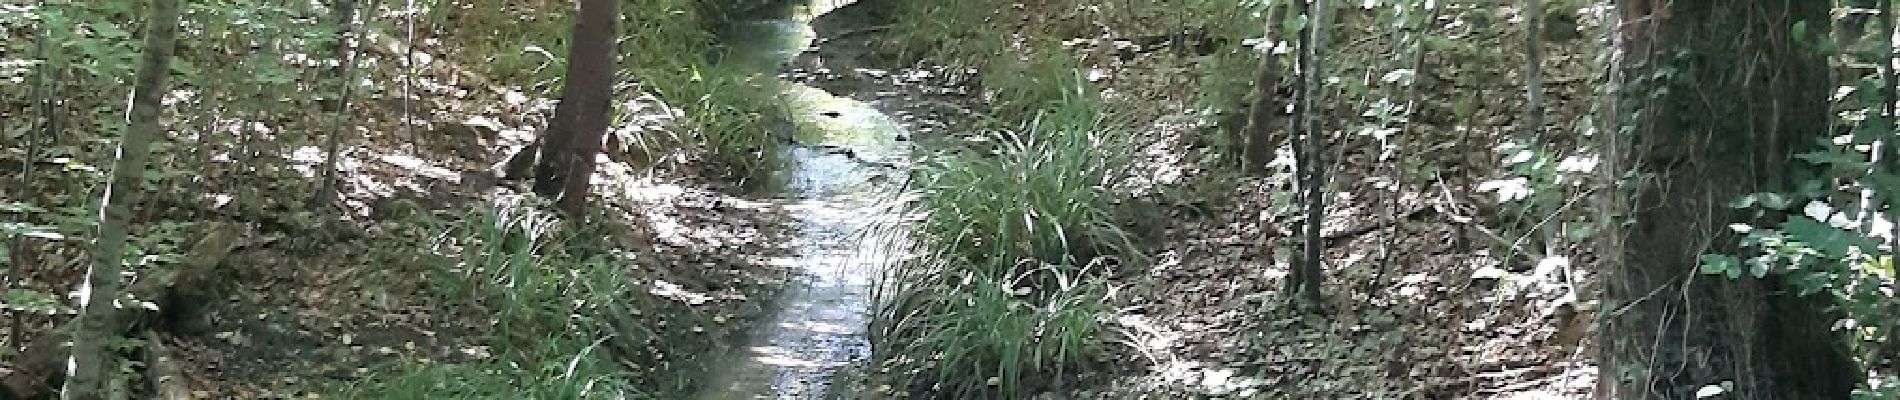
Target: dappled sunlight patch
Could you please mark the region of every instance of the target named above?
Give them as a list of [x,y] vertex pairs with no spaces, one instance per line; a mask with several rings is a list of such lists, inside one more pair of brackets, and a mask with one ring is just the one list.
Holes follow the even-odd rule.
[[759,363],[778,367],[797,368],[818,368],[827,366],[827,364],[800,357],[798,355],[781,348],[770,346],[765,347],[753,347],[753,352],[763,353],[755,358]]
[[449,183],[459,183],[461,174],[434,164],[429,161],[409,155],[397,154],[382,154],[377,159],[382,162],[399,168],[420,177],[445,181]]
[[704,304],[712,300],[711,296],[686,290],[679,285],[663,280],[655,280],[651,282],[650,294],[678,301],[695,306]]

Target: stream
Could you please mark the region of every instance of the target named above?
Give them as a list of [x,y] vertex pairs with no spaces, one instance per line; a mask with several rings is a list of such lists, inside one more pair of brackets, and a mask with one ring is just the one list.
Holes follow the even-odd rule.
[[[910,144],[901,125],[869,104],[782,77],[771,84],[792,119],[789,129],[796,143],[785,148],[782,177],[784,206],[792,217],[795,236],[792,255],[780,261],[800,275],[772,304],[774,308],[713,369],[699,399],[785,399],[852,398],[848,375],[871,358],[866,329],[872,280],[881,265],[895,259],[882,248],[897,248],[887,239],[906,235],[889,229],[868,230],[872,223],[893,218],[886,201],[894,196],[909,164]],[[846,3],[839,0],[799,0],[736,23],[721,39],[735,50],[736,62],[756,63],[762,73],[775,75],[814,43],[811,19]]]

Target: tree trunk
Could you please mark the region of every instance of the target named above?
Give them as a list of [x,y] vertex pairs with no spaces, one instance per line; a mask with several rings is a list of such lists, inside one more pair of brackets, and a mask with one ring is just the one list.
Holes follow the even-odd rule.
[[1254,77],[1253,86],[1249,94],[1249,103],[1245,124],[1237,129],[1230,142],[1240,145],[1239,164],[1243,172],[1258,176],[1265,176],[1276,156],[1275,149],[1284,139],[1273,127],[1275,120],[1285,117],[1288,94],[1281,85],[1281,66],[1272,49],[1280,36],[1279,32],[1284,22],[1284,6],[1271,5],[1266,15],[1262,45],[1268,47],[1263,51]]
[[[1297,6],[1307,20],[1300,35],[1297,94],[1299,98],[1292,135],[1303,139],[1296,143],[1296,151],[1300,153],[1297,172],[1305,216],[1302,229],[1302,254],[1291,275],[1295,280],[1288,286],[1313,308],[1323,309],[1320,287],[1323,280],[1322,255],[1325,244],[1321,236],[1321,223],[1325,215],[1323,186],[1325,165],[1323,154],[1326,138],[1320,112],[1323,77],[1322,69],[1324,12],[1328,6],[1324,0],[1311,0],[1313,4]],[[1296,5],[1304,0],[1294,0]]]
[[[1882,86],[1881,94],[1882,104],[1882,113],[1889,122],[1888,127],[1895,127],[1895,120],[1900,118],[1900,88],[1900,71],[1895,71],[1894,65],[1897,60],[1894,50],[1894,38],[1890,35],[1882,35],[1881,43],[1883,51],[1881,74]],[[1883,139],[1885,153],[1884,157],[1887,173],[1900,173],[1900,142],[1896,142],[1900,137],[1890,134]],[[1879,0],[1877,6],[1879,14],[1879,27],[1882,32],[1892,33],[1896,31],[1894,11],[1892,0]],[[1896,357],[1895,351],[1900,351],[1900,329],[1890,325],[1887,332],[1887,339],[1883,345],[1881,357],[1891,359]],[[1894,223],[1889,234],[1889,251],[1900,253],[1900,223]],[[1900,222],[1900,204],[1889,204],[1888,221]],[[1890,305],[1889,315],[1900,315],[1900,302]],[[1893,324],[1900,325],[1900,321],[1889,321]]]
[[322,102],[324,110],[332,114],[334,126],[326,139],[326,156],[322,171],[322,184],[306,206],[311,210],[326,215],[338,198],[337,171],[342,137],[351,121],[348,117],[349,103],[354,85],[351,81],[351,72],[354,65],[352,32],[355,9],[355,0],[337,0],[332,7],[332,14],[336,19],[338,39],[332,55],[339,63],[337,67],[327,70],[328,79],[338,83],[338,98]]
[[1526,139],[1539,138],[1544,128],[1544,113],[1542,71],[1541,67],[1543,48],[1542,20],[1545,14],[1543,0],[1524,0],[1524,32],[1525,60],[1524,83],[1527,99],[1522,137]]
[[582,0],[576,17],[561,100],[545,134],[536,174],[535,193],[558,199],[559,207],[572,217],[579,218],[584,210],[597,153],[610,120],[610,101],[615,55],[615,23],[618,15],[615,0]]
[[102,399],[107,396],[111,376],[118,362],[108,342],[120,338],[114,328],[121,283],[121,270],[127,233],[130,206],[136,203],[146,166],[152,140],[162,134],[159,124],[161,101],[175,40],[180,11],[178,0],[155,0],[148,22],[142,60],[135,81],[129,126],[120,144],[117,160],[101,206],[98,235],[91,253],[91,267],[80,293],[80,309],[66,384],[61,395],[65,399]]
[[[1731,398],[1847,398],[1859,375],[1841,340],[1828,329],[1835,317],[1818,298],[1797,298],[1778,277],[1729,279],[1697,273],[1699,254],[1740,252],[1729,222],[1755,222],[1750,215],[1723,205],[1745,193],[1788,190],[1792,156],[1825,132],[1829,83],[1824,58],[1811,45],[1828,26],[1828,2],[1805,0],[1619,0],[1610,85],[1615,90],[1603,126],[1615,127],[1604,148],[1617,167],[1608,177],[1641,181],[1605,182],[1630,191],[1610,199],[1612,219],[1600,222],[1625,232],[1608,240],[1600,347],[1599,399],[1691,398],[1698,388],[1732,382]],[[1808,37],[1795,38],[1796,25],[1807,25]]]

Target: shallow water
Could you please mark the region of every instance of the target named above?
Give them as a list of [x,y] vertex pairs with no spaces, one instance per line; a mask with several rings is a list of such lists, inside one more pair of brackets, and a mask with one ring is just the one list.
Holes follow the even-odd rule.
[[[783,173],[785,207],[797,222],[792,256],[781,260],[805,277],[788,288],[775,303],[776,307],[716,369],[700,399],[784,399],[853,398],[835,377],[870,358],[870,346],[865,332],[872,279],[880,265],[893,259],[885,250],[895,243],[871,235],[870,225],[893,218],[885,205],[902,179],[910,150],[909,142],[899,140],[904,128],[868,104],[799,83],[781,80],[776,82],[778,97],[793,117],[798,145],[788,146]],[[817,6],[795,5],[775,15],[737,24],[725,34],[725,41],[739,50],[740,62],[754,62],[766,74],[776,74],[778,66],[793,59],[813,41],[809,23],[813,10],[829,10],[841,2],[818,0],[829,4]],[[898,231],[878,229],[879,235],[901,235]]]

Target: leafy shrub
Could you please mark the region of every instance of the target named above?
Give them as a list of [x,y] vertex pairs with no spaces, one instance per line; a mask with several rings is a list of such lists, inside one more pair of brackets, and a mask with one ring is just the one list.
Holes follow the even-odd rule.
[[990,0],[953,0],[949,1],[898,1],[894,29],[897,40],[892,41],[902,58],[917,58],[929,53],[933,58],[954,63],[964,60],[982,59],[1007,54],[1004,50],[1008,44],[1004,36],[992,34],[991,15],[1007,4]]
[[544,344],[539,354],[560,356],[543,363],[525,365],[499,360],[462,364],[445,364],[406,362],[388,367],[347,389],[342,398],[404,399],[454,398],[459,399],[618,399],[647,397],[627,386],[628,377],[606,358],[597,344],[567,342],[560,338],[554,338]]

